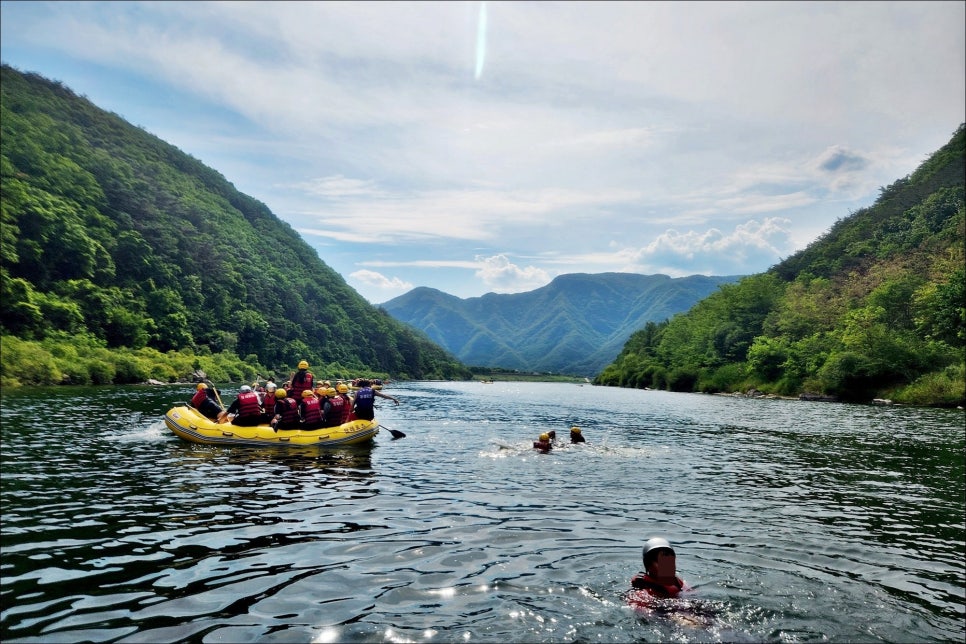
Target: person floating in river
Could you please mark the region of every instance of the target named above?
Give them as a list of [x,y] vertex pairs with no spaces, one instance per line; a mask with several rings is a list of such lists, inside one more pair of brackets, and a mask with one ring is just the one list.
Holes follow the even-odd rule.
[[366,379],[361,379],[358,384],[359,388],[356,392],[353,404],[353,408],[356,418],[368,420],[374,420],[374,404],[376,396],[391,400],[398,406],[399,400],[396,398],[383,393],[372,388],[372,382]]
[[642,552],[644,571],[636,574],[631,580],[632,591],[628,594],[628,602],[636,608],[647,609],[657,600],[677,597],[682,592],[690,590],[689,586],[676,574],[676,554],[668,541],[661,537],[652,537],[645,544]]
[[556,439],[555,430],[550,432],[543,433],[539,436],[538,440],[533,442],[533,448],[538,450],[543,453],[549,452],[552,448],[552,441]]
[[582,435],[581,430],[578,426],[572,426],[570,430],[570,439],[571,443],[585,443],[586,441],[585,437]]
[[223,410],[222,407],[215,398],[216,394],[214,390],[204,383],[199,383],[196,388],[196,392],[191,399],[190,404],[201,413],[208,418],[212,420],[218,419],[219,415]]

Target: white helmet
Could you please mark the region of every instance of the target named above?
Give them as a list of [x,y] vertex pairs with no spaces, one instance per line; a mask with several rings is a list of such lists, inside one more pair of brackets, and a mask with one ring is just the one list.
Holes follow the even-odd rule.
[[251,386],[247,385],[242,385],[239,390],[241,392],[251,392],[252,390]]
[[276,382],[268,381],[265,386],[267,391],[271,392],[275,391],[277,388]]
[[643,548],[642,557],[646,564],[648,553],[654,550],[663,548],[671,550],[673,553],[673,549],[670,544],[665,538],[659,537],[653,537],[646,542]]

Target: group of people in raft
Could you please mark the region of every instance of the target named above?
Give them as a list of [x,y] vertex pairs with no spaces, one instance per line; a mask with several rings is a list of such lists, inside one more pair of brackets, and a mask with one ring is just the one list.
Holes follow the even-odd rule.
[[379,397],[391,400],[398,406],[399,400],[374,388],[372,381],[365,379],[354,380],[355,395],[350,397],[348,385],[340,381],[334,386],[327,380],[317,384],[306,360],[302,360],[298,365],[298,370],[280,387],[270,381],[263,386],[259,384],[241,386],[235,400],[224,410],[216,391],[204,383],[199,383],[190,404],[205,416],[220,423],[229,423],[240,426],[270,425],[274,430],[310,430],[338,426],[354,419],[374,420],[374,398]]

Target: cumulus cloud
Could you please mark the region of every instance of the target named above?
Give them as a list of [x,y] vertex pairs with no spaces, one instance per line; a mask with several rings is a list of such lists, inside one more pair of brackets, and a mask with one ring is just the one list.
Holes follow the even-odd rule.
[[475,274],[489,288],[498,293],[506,293],[521,292],[535,289],[546,284],[550,281],[550,275],[544,270],[533,266],[521,267],[514,264],[503,254],[488,257],[476,256],[476,261],[480,263],[480,267]]
[[751,220],[737,226],[728,234],[714,227],[703,231],[690,230],[684,233],[670,229],[661,234],[650,244],[631,253],[632,266],[639,272],[662,272],[674,275],[682,275],[713,272],[717,274],[744,274],[761,271],[761,267],[776,263],[789,249],[789,220],[772,216],[761,221]]
[[405,292],[414,288],[414,285],[397,277],[388,277],[378,272],[366,269],[362,269],[354,272],[349,275],[350,279],[382,291]]

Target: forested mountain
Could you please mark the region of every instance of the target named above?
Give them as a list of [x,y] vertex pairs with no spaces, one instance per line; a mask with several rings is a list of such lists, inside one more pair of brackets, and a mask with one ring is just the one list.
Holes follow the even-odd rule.
[[494,367],[516,370],[594,376],[616,357],[631,334],[648,321],[660,321],[689,308],[724,284],[736,281],[738,277],[693,276],[673,279],[665,275],[646,275],[622,273],[560,275],[546,286],[529,292],[513,294],[487,294],[481,297],[463,299],[426,287],[417,288],[382,305],[390,315],[420,330],[468,365]]
[[[307,359],[318,374],[344,375],[361,371],[413,378],[467,378],[471,374],[452,355],[365,301],[302,238],[260,202],[237,191],[221,174],[154,136],[101,109],[59,83],[3,65],[0,112],[2,167],[2,217],[0,329],[6,341],[4,350],[20,345],[10,338],[39,342],[57,339],[112,348],[151,348],[158,352],[187,351],[202,355],[223,352],[236,354],[262,372],[286,372],[301,359]],[[123,382],[135,377],[116,373],[111,379]]]
[[883,189],[875,204],[841,219],[820,239],[767,271],[725,286],[687,312],[662,323],[649,323],[630,338],[617,359],[596,378],[599,384],[705,392],[757,390],[784,395],[814,394],[861,402],[877,397],[918,404],[964,405],[966,334],[966,273],[964,269],[964,188],[966,184],[966,125],[960,125],[949,143],[924,162],[914,173]]

